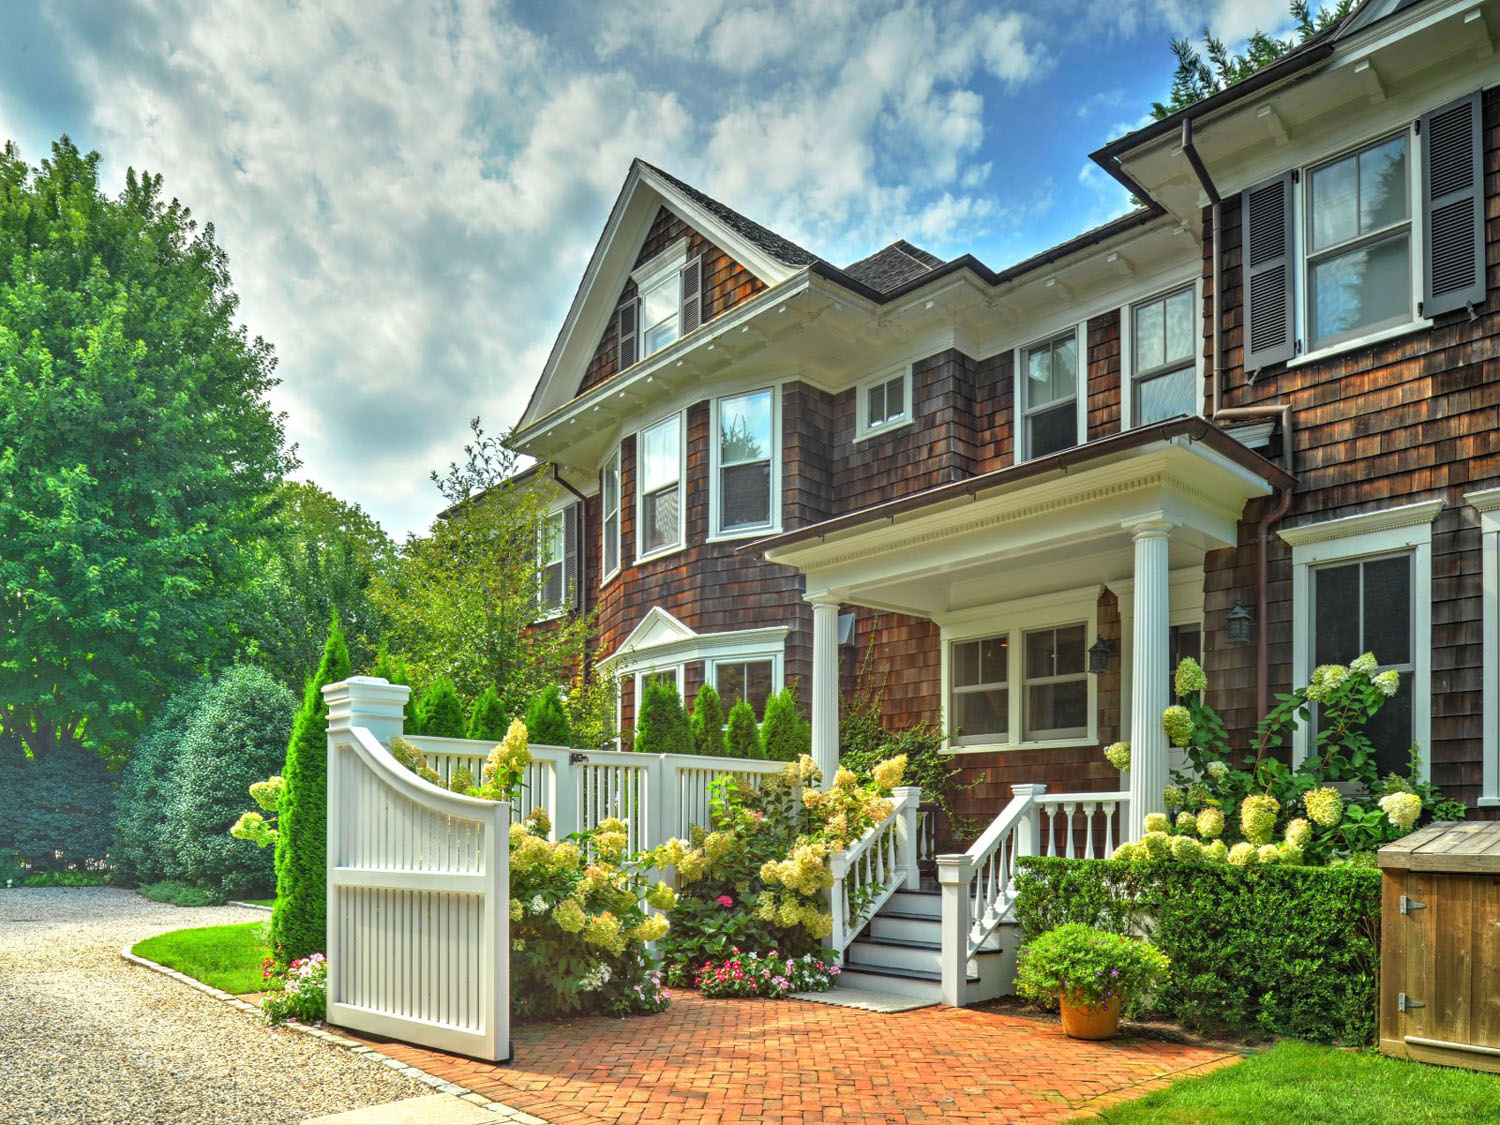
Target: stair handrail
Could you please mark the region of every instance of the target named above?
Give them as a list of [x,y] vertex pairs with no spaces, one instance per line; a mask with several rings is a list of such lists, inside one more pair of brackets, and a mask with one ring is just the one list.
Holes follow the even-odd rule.
[[[828,892],[829,906],[833,921],[830,943],[836,958],[841,962],[845,951],[873,915],[903,886],[915,889],[919,881],[917,862],[917,811],[922,792],[920,787],[901,786],[892,788],[892,809],[887,817],[867,830],[849,848],[831,853],[827,861],[833,880]],[[851,888],[856,896],[867,894],[854,917],[850,913]]]

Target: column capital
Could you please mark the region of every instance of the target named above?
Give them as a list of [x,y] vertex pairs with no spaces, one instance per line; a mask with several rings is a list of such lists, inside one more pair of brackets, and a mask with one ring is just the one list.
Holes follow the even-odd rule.
[[1134,539],[1167,537],[1174,528],[1180,526],[1179,522],[1166,517],[1164,513],[1157,512],[1144,514],[1121,521],[1121,527],[1132,534]]
[[826,607],[831,606],[835,608],[840,607],[843,603],[838,591],[822,591],[805,595],[804,600],[815,607]]

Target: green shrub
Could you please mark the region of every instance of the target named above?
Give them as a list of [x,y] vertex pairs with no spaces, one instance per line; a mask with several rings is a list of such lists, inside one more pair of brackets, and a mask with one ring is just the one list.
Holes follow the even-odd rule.
[[493,684],[486,686],[474,705],[467,732],[467,739],[494,742],[498,742],[504,737],[508,723],[502,704]]
[[695,752],[700,755],[713,756],[723,756],[727,753],[724,729],[725,719],[719,695],[712,685],[705,681],[696,696],[692,710],[691,723]]
[[165,811],[171,855],[167,877],[196,886],[216,889],[228,898],[264,891],[274,884],[273,854],[263,848],[248,848],[227,833],[242,813],[248,787],[280,768],[297,703],[292,694],[264,669],[240,664],[223,672],[203,694],[182,739],[171,778],[170,795]]
[[90,887],[107,885],[110,881],[109,873],[101,871],[72,870],[68,871],[48,871],[27,875],[23,883],[27,887]]
[[185,907],[197,907],[223,905],[227,897],[217,890],[200,887],[176,880],[167,880],[154,883],[144,884],[137,888],[138,893],[150,900]]
[[418,734],[434,737],[464,738],[465,734],[464,712],[452,680],[443,676],[432,683],[423,694],[417,708]]
[[811,726],[798,712],[793,690],[784,688],[769,697],[766,703],[760,734],[766,758],[774,761],[795,762],[802,756],[811,753]]
[[729,713],[726,735],[726,747],[729,757],[749,759],[764,759],[765,753],[753,710],[747,702],[741,699],[734,704]]
[[[376,661],[370,675],[384,679],[391,684],[411,687],[411,680],[404,657],[390,654],[387,642],[381,642],[378,648]],[[408,734],[419,733],[418,697],[414,690],[409,692],[404,708],[404,729]]]
[[97,753],[68,738],[39,758],[28,757],[15,733],[0,729],[0,849],[13,852],[30,869],[62,870],[87,864],[102,865],[109,852],[118,774],[110,771]]
[[29,869],[22,865],[13,851],[0,851],[0,889],[23,885],[29,873]]
[[210,683],[205,678],[181,689],[170,697],[137,742],[131,758],[123,771],[117,798],[112,856],[117,881],[124,885],[156,882],[168,877],[171,830],[169,820],[163,814],[169,803],[183,737]]
[[672,681],[651,677],[643,691],[640,712],[636,717],[634,750],[640,753],[657,754],[668,753],[689,754],[693,753],[693,739],[690,727],[675,685]]
[[565,747],[572,746],[572,733],[560,687],[556,683],[548,685],[530,701],[525,718],[530,743],[535,745]]
[[1034,1002],[1051,1004],[1065,997],[1071,1005],[1103,1006],[1117,997],[1123,1002],[1145,996],[1166,970],[1169,962],[1163,953],[1149,943],[1072,921],[1035,937],[1019,952],[1017,994]]
[[1027,940],[1067,922],[1080,922],[1112,932],[1145,935],[1171,959],[1171,967],[1149,1010],[1200,1030],[1251,1037],[1286,1035],[1317,1041],[1366,1044],[1373,1041],[1376,1016],[1381,884],[1379,871],[1355,867],[1236,866],[1027,857],[1018,865],[1016,914]]
[[275,864],[277,891],[270,932],[272,945],[290,959],[325,950],[326,941],[327,708],[320,688],[349,677],[349,658],[337,617],[332,620],[319,669],[307,686],[302,705],[295,719],[283,771],[285,786],[279,814]]

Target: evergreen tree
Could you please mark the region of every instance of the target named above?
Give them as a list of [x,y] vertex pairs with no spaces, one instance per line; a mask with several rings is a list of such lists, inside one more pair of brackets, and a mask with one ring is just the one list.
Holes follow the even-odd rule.
[[791,688],[784,688],[769,697],[766,703],[761,732],[765,755],[770,760],[796,762],[802,755],[811,753],[811,725],[799,714]]
[[147,727],[121,777],[114,826],[114,842],[111,850],[115,881],[127,885],[159,882],[167,877],[169,823],[162,813],[170,802],[171,786],[184,735],[208,686],[208,680],[198,680],[173,694]]
[[640,711],[636,718],[634,748],[636,752],[653,754],[670,753],[693,753],[693,736],[675,684],[669,680],[652,677],[643,690]]
[[417,729],[420,734],[433,737],[463,738],[465,734],[464,711],[453,683],[450,679],[443,677],[435,681],[423,694],[417,709]]
[[[375,662],[369,674],[374,677],[381,678],[394,685],[411,687],[411,682],[404,657],[391,654],[387,643],[383,641],[379,644]],[[418,699],[414,690],[409,692],[404,708],[403,730],[408,734],[419,734]]]
[[317,673],[307,684],[302,705],[294,721],[283,772],[285,787],[278,812],[278,834],[275,855],[277,894],[270,925],[271,944],[287,961],[326,950],[326,898],[327,708],[321,688],[350,677],[349,656],[338,619],[334,616]]
[[535,745],[566,747],[572,746],[572,733],[560,687],[555,683],[547,686],[530,701],[525,718],[530,744]]
[[498,742],[504,738],[508,727],[508,722],[498,695],[493,685],[488,685],[475,703],[466,736],[472,740]]
[[727,753],[724,731],[725,719],[719,695],[712,685],[705,682],[696,696],[691,717],[691,723],[695,752],[700,755],[723,756]]
[[747,702],[742,699],[736,702],[729,712],[726,740],[729,757],[749,759],[764,759],[765,753],[753,710]]

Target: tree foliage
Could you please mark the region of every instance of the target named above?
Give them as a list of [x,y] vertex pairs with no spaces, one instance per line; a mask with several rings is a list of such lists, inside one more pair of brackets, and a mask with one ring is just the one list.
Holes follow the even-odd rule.
[[1345,17],[1352,8],[1353,0],[1342,0],[1314,12],[1306,0],[1292,0],[1289,9],[1293,24],[1291,35],[1280,37],[1257,30],[1249,37],[1242,52],[1232,52],[1223,40],[1203,30],[1201,51],[1189,38],[1172,40],[1171,47],[1177,62],[1167,102],[1153,102],[1151,109],[1152,117],[1159,120],[1242,81]]
[[712,684],[704,682],[695,699],[691,717],[691,723],[695,752],[700,755],[723,756],[727,753],[724,730],[725,718],[720,698]]
[[275,384],[272,348],[235,323],[238,300],[211,224],[200,229],[182,203],[164,198],[161,176],[128,171],[122,193],[111,199],[99,189],[98,153],[83,154],[64,136],[38,168],[28,168],[12,143],[0,153],[0,543],[0,724],[39,758],[80,740],[110,759],[122,757],[154,709],[174,689],[235,649],[239,597],[267,524],[268,498],[293,462],[266,396]]
[[688,754],[693,753],[693,736],[676,685],[670,680],[654,677],[649,678],[642,692],[640,711],[636,718],[634,744],[634,750],[640,753],[657,754],[669,753]]
[[493,685],[487,685],[484,691],[474,705],[469,724],[466,737],[472,740],[480,740],[497,742],[505,736],[508,725],[508,720]]
[[766,756],[753,709],[745,700],[740,699],[731,707],[728,717],[726,736],[726,746],[729,757],[751,759],[761,759]]
[[209,685],[209,680],[194,681],[171,696],[159,710],[136,745],[122,774],[116,802],[112,856],[115,881],[128,885],[156,883],[167,879],[170,866],[170,822],[162,813],[170,804],[174,770],[184,735]]
[[271,942],[288,961],[326,949],[327,710],[321,687],[347,679],[350,674],[349,658],[339,621],[333,618],[317,673],[307,684],[301,707],[295,718],[283,768],[285,787],[280,805],[275,861],[277,893],[270,929]]
[[423,694],[418,705],[417,726],[420,734],[437,737],[463,738],[466,732],[463,707],[452,681],[446,677],[440,677],[431,684]]
[[572,733],[561,690],[558,684],[550,684],[533,698],[527,709],[525,720],[530,742],[536,745],[567,747],[572,746]]
[[16,735],[0,730],[0,855],[12,851],[34,870],[59,870],[105,860],[110,844],[112,818],[119,775],[108,770],[100,757],[78,741],[65,742],[43,757],[28,756]]
[[796,762],[804,755],[811,753],[811,727],[798,711],[792,688],[784,688],[767,698],[760,734],[765,756],[770,760]]

